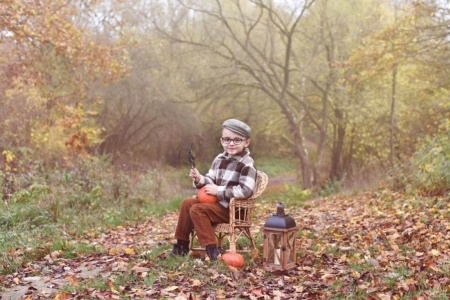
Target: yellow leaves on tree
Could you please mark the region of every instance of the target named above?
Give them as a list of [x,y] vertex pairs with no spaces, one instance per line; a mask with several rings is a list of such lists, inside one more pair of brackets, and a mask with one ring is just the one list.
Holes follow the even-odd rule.
[[2,107],[0,117],[3,121],[0,127],[4,141],[9,145],[29,147],[36,150],[35,153],[42,153],[45,159],[53,159],[57,157],[72,157],[77,156],[99,141],[99,131],[93,120],[91,110],[99,110],[100,106],[96,105],[95,96],[88,95],[87,90],[94,80],[105,83],[118,79],[125,71],[121,49],[111,44],[105,45],[95,42],[94,38],[86,31],[81,30],[74,20],[81,16],[80,6],[59,0],[28,1],[14,0],[5,0],[0,7],[0,25],[2,32],[0,39],[0,49],[4,55],[0,60],[0,103]]
[[[69,21],[81,13],[75,5],[71,5],[65,1],[51,0],[24,2],[19,0],[7,0],[0,8],[0,26],[4,29],[1,44],[6,45],[13,42],[18,48],[18,53],[13,53],[21,66],[32,66],[36,58],[45,53],[46,49],[52,49],[57,56],[63,57],[75,67],[73,75],[82,75],[76,73],[77,70],[82,70],[93,77],[99,78],[101,76],[105,81],[117,79],[124,67],[117,59],[119,49],[109,46],[101,45],[91,40],[87,33],[79,29],[75,24]],[[39,76],[44,74],[33,74]],[[24,52],[28,56],[23,56]]]
[[86,155],[86,150],[89,149],[100,142],[100,135],[101,131],[97,128],[95,123],[91,117],[97,113],[85,110],[83,104],[79,104],[75,107],[65,107],[65,114],[66,118],[59,123],[67,132],[65,141],[65,145],[70,153],[76,156],[80,156]]
[[11,172],[13,169],[12,165],[11,164],[14,160],[15,159],[15,155],[10,151],[8,150],[4,150],[2,153],[3,158],[4,162],[4,171],[7,173]]

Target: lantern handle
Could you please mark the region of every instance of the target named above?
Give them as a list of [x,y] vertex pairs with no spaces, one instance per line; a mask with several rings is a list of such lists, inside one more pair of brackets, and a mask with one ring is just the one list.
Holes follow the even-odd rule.
[[285,207],[283,203],[282,202],[278,202],[277,205],[277,210],[276,215],[280,216],[284,216],[286,215],[284,209]]

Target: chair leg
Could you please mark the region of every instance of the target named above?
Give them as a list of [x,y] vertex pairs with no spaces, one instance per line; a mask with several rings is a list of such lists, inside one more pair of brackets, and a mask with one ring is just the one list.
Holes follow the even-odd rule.
[[229,242],[230,240],[230,251],[232,252],[236,252],[236,238],[235,234],[234,229],[230,232]]
[[[235,231],[233,231],[229,233],[229,250],[232,252],[237,252],[237,239],[243,237],[247,238],[250,242],[250,246],[252,250],[256,250],[257,249],[255,241],[253,236],[251,233],[250,228],[238,228],[240,229],[235,229],[235,230],[239,230],[239,234],[238,232],[237,235]],[[247,250],[242,250],[245,251],[249,251]]]
[[223,244],[224,236],[226,236],[222,233],[218,233],[220,234],[217,234],[217,238],[218,248],[221,249]]
[[252,249],[256,249],[256,245],[252,234],[251,233],[249,228],[244,229],[246,230],[246,233],[250,241],[252,248]]
[[[196,239],[198,241],[197,235],[195,230],[193,230],[190,236],[190,245],[189,249],[192,251],[193,250],[200,251],[204,251],[205,249],[204,247],[200,246],[195,246]],[[220,233],[216,233],[217,242],[218,244],[218,248],[220,249],[222,248],[224,237],[228,234],[219,232]]]
[[190,244],[189,249],[192,251],[194,247],[194,240],[195,240],[197,235],[196,234],[195,230],[193,230],[190,237]]

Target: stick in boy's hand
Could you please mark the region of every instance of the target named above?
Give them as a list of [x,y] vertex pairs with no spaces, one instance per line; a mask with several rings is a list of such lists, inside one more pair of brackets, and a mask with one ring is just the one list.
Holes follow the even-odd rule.
[[193,144],[192,142],[188,150],[188,159],[190,163],[191,167],[191,169],[194,169],[196,167],[195,162],[196,157],[194,155],[192,151]]

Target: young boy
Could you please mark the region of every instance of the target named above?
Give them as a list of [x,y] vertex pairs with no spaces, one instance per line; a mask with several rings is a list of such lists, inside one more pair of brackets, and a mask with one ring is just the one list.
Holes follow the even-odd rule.
[[221,142],[224,151],[215,158],[208,173],[203,177],[195,167],[191,169],[189,175],[195,187],[200,188],[204,186],[207,194],[216,195],[218,199],[216,203],[201,203],[195,198],[184,199],[180,206],[178,222],[175,233],[176,242],[170,255],[186,256],[189,251],[189,238],[194,227],[200,243],[205,248],[210,260],[216,260],[220,254],[216,241],[213,224],[229,222],[229,203],[231,198],[247,198],[251,196],[255,188],[256,170],[248,148],[250,143],[251,129],[246,123],[235,119],[230,119],[223,122]]

